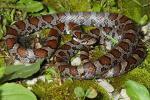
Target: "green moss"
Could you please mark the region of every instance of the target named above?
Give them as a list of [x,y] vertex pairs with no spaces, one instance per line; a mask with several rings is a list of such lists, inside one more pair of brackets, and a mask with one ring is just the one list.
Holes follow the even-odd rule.
[[97,90],[98,94],[97,98],[92,100],[109,100],[109,96],[107,92],[94,81],[86,80],[78,81],[80,80],[76,80],[74,81],[66,81],[61,85],[60,86],[58,82],[54,82],[48,83],[40,81],[34,86],[33,87],[33,92],[42,100],[53,100],[51,99],[56,100],[77,100],[76,95],[75,97],[74,91],[75,87],[81,87],[86,90],[87,89],[91,87]]
[[145,60],[141,66],[143,68],[145,68],[150,74],[150,49],[149,47],[149,51]]
[[66,1],[62,0],[43,0],[46,2],[53,8],[58,12],[71,11],[90,11],[90,6],[91,8],[90,1],[88,0],[64,0]]
[[118,2],[118,6],[121,8],[121,12],[126,15],[130,18],[137,22],[138,24],[142,24],[142,25],[146,23],[146,21],[145,19],[145,23],[141,23],[141,20],[145,14],[146,15],[148,16],[149,15],[148,11],[148,7],[143,6],[149,2],[149,0],[148,1],[144,0],[143,1],[141,0],[123,0]]
[[103,51],[106,49],[100,46],[96,46],[92,52],[90,53],[92,58],[92,60],[96,60],[97,59],[101,56],[105,54],[104,53],[107,51]]
[[125,82],[125,81],[129,80],[133,80],[139,83],[144,85],[145,86],[150,90],[150,73],[144,68],[137,68],[133,70],[127,74],[123,75],[122,76],[111,79],[111,83],[114,87],[116,89],[121,89]]

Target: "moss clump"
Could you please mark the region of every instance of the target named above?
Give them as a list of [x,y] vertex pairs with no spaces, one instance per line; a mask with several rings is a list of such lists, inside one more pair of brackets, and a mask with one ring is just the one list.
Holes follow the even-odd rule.
[[150,47],[149,49],[148,47],[149,51],[145,60],[141,66],[143,68],[145,68],[150,74],[150,66],[149,68],[150,64]]
[[111,81],[111,83],[114,87],[116,89],[121,89],[123,85],[125,82],[125,81],[129,80],[133,80],[139,83],[144,85],[145,86],[150,90],[150,73],[144,68],[137,68],[133,70],[127,74],[120,77],[113,78]]
[[80,80],[76,80],[74,81],[66,81],[61,85],[60,86],[57,82],[53,82],[49,83],[40,81],[35,85],[33,87],[33,91],[40,99],[41,100],[77,100],[77,99],[74,93],[74,89],[77,87],[81,87],[86,90],[91,87],[95,89],[96,89],[97,93],[98,91],[98,96],[94,99],[92,100],[109,100],[110,97],[109,96],[107,92],[94,81],[89,80],[85,80],[79,81]]
[[91,8],[90,1],[88,0],[64,0],[66,1],[62,0],[44,0],[44,2],[49,3],[47,4],[51,5],[51,7],[55,9],[57,12],[72,11],[90,11],[90,6]]

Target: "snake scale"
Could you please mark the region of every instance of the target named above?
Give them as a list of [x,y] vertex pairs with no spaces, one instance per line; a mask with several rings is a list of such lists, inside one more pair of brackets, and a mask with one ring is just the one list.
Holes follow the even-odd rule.
[[[21,61],[31,63],[35,61],[40,58],[49,58],[53,56],[55,66],[60,70],[62,77],[71,76],[78,79],[90,79],[94,78],[118,76],[127,72],[133,69],[139,65],[145,58],[147,54],[146,48],[140,38],[139,27],[136,23],[127,17],[121,14],[111,13],[81,12],[75,13],[61,13],[48,15],[44,15],[35,17],[29,17],[28,19],[19,21],[8,27],[6,32],[5,41],[7,47],[10,54]],[[19,36],[29,35],[34,32],[38,31],[46,28],[51,28],[45,42],[41,48],[32,49],[28,48],[24,48],[18,41]],[[93,62],[89,58],[89,45],[93,45],[98,42],[99,45],[104,44],[105,40],[105,35],[109,35],[117,38],[119,42],[110,50]],[[70,31],[71,29],[74,38],[61,46],[59,46],[62,33],[66,30],[66,26]],[[83,65],[80,67],[70,65],[68,60],[77,53],[77,50],[80,50],[80,55]],[[93,26],[97,28],[92,30],[88,34],[84,34],[80,26]]]

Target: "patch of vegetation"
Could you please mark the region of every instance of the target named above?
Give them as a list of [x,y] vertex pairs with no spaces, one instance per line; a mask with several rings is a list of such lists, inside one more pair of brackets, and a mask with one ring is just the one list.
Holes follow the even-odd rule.
[[[59,83],[51,82],[49,83],[40,81],[35,85],[31,88],[33,88],[33,92],[40,98],[42,99],[40,100],[48,100],[52,99],[59,100],[77,100],[77,97],[75,93],[74,92],[75,88],[77,87],[81,87],[85,90],[84,91],[90,88],[96,89],[94,90],[97,91],[97,96],[92,100],[108,100],[110,98],[107,92],[94,81],[89,80],[89,81],[87,80],[78,81],[80,80],[74,80],[76,81],[65,81],[61,86]],[[81,100],[83,100],[82,98]]]
[[120,89],[122,88],[124,83],[128,80],[132,80],[137,82],[147,87],[149,91],[150,89],[150,83],[149,85],[150,81],[150,77],[149,79],[150,75],[150,73],[144,68],[137,68],[128,73],[119,77],[114,77],[116,78],[111,79],[111,83],[114,87],[114,88],[119,90]]
[[150,94],[146,87],[145,86],[138,83],[134,81],[130,80],[128,80],[127,82],[126,80],[125,87],[127,91],[127,95],[128,94],[131,100],[150,100]]

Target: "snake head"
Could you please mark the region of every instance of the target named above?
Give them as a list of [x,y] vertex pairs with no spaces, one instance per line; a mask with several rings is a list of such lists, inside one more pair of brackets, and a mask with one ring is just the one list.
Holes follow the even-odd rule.
[[97,43],[97,39],[89,35],[84,35],[80,38],[73,37],[73,39],[83,45],[92,45],[96,43]]

